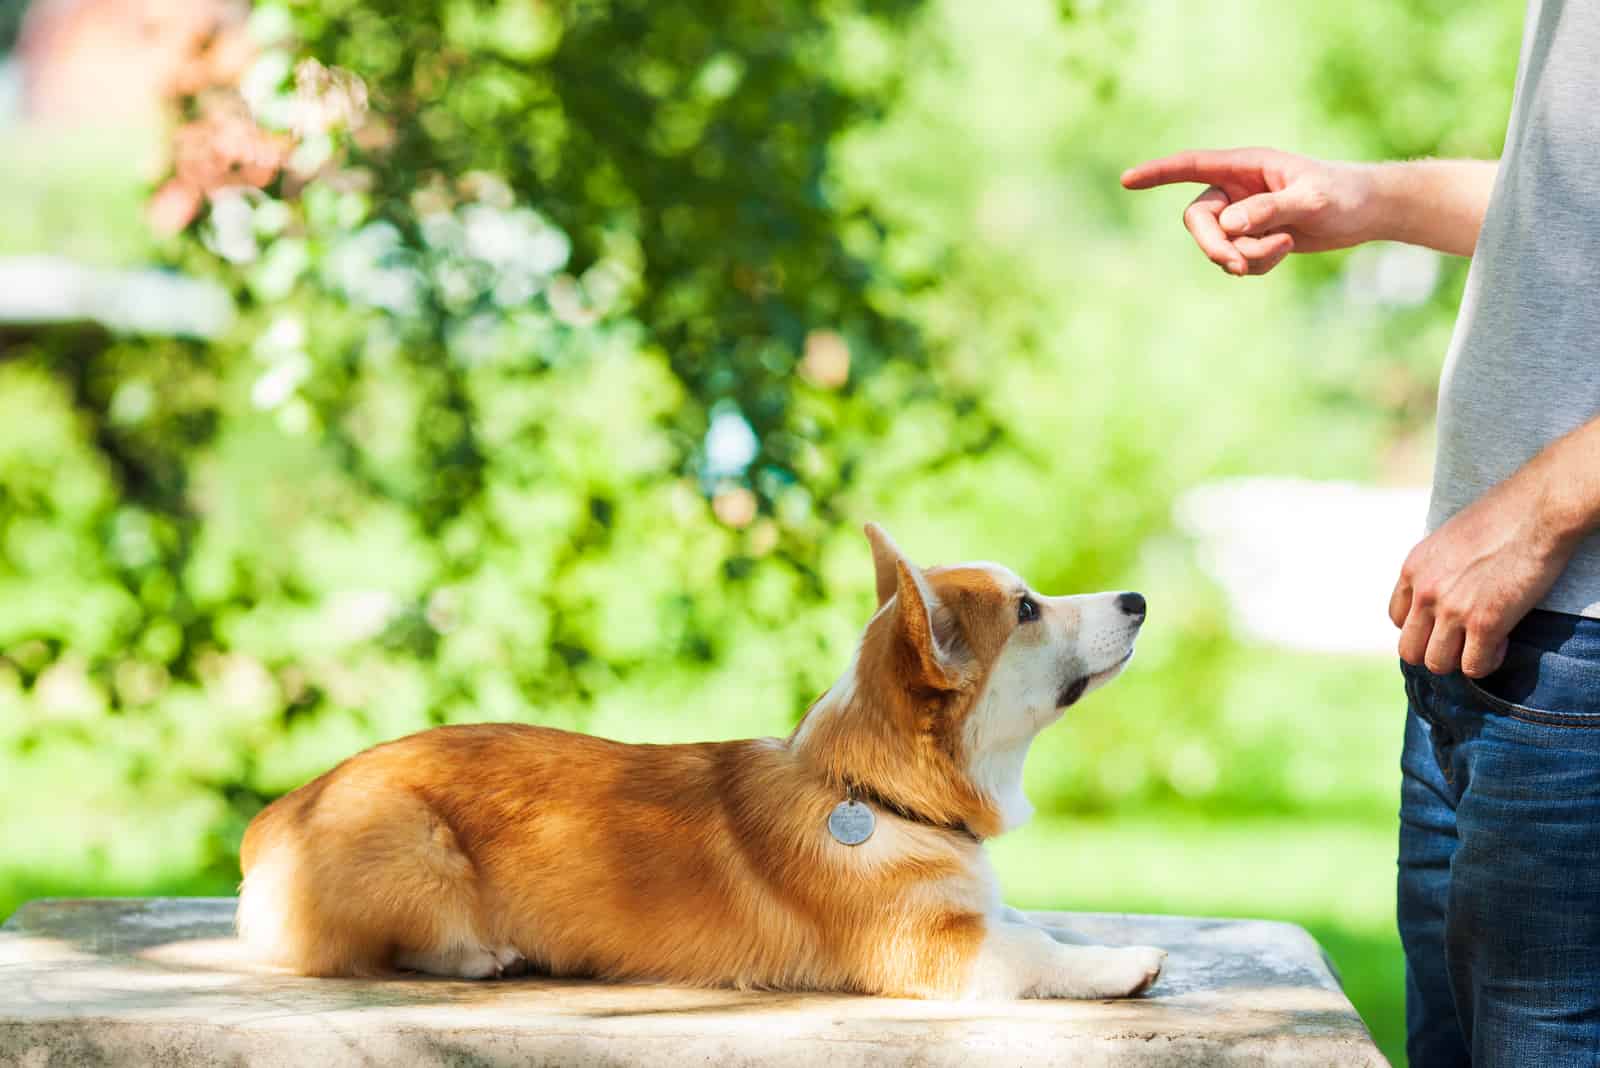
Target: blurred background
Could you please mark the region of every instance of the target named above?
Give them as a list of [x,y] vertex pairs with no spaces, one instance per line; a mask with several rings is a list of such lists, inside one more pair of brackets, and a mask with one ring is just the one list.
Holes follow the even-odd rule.
[[1389,1057],[1402,1061],[1402,964],[1391,920],[1402,697],[1385,610],[1392,577],[1423,522],[1435,386],[1466,264],[1397,246],[1291,261],[1267,279],[1229,280],[1194,251],[1178,219],[1194,189],[1125,194],[1116,177],[1131,162],[1183,147],[1260,143],[1345,159],[1498,154],[1510,101],[1521,5],[1435,0],[1347,0],[1339,4],[908,0],[278,0],[8,0],[0,5],[0,735],[0,918],[34,895],[231,893],[241,830],[261,805],[366,745],[442,722],[517,719],[649,742],[785,733],[843,667],[873,599],[863,520],[880,519],[921,563],[1001,559],[1048,593],[1136,587],[1153,606],[1135,667],[1038,742],[1027,772],[1039,818],[994,846],[1011,905],[1250,916],[1303,923],[1321,940]]

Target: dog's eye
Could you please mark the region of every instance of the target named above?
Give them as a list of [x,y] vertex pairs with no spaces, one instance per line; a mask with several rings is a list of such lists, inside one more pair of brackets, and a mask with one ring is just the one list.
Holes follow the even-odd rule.
[[1024,595],[1019,602],[1017,613],[1019,623],[1028,623],[1038,620],[1040,615],[1039,605],[1032,597]]

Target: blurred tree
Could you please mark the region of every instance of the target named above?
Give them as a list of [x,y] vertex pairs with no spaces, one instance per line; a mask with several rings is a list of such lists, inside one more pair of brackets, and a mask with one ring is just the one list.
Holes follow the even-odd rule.
[[[576,326],[623,312],[636,318],[685,390],[687,402],[668,415],[684,457],[706,475],[727,474],[703,450],[712,410],[726,411],[752,431],[755,451],[737,472],[767,508],[791,481],[804,443],[792,421],[792,398],[808,335],[837,336],[857,380],[883,358],[915,359],[914,337],[869,300],[871,249],[846,252],[839,235],[847,222],[824,194],[827,153],[834,138],[884,98],[885,84],[857,84],[847,91],[831,76],[827,10],[812,3],[550,3],[458,2],[311,4],[258,10],[258,23],[286,12],[297,48],[358,78],[373,115],[331,169],[325,130],[304,130],[299,152],[311,156],[316,183],[359,183],[372,220],[392,225],[397,250],[426,248],[428,212],[465,197],[496,211],[511,203],[533,206],[550,225],[543,250],[563,272],[546,294]],[[427,488],[439,498],[419,503],[432,526],[476,486],[469,419],[452,435],[431,438],[432,456],[445,472]],[[426,315],[437,351],[414,349],[416,362],[448,377],[451,361],[440,359],[450,324],[522,303],[489,286],[470,296],[440,292]],[[300,70],[298,122],[318,122],[305,112],[352,106],[335,83]],[[877,5],[879,18],[903,13],[912,0]],[[303,168],[283,192],[296,195]],[[496,225],[480,211],[478,230]]]
[[[453,0],[449,4],[336,2],[257,5],[245,66],[231,24],[198,39],[179,76],[171,172],[148,208],[171,264],[221,280],[240,307],[233,331],[215,344],[111,338],[92,330],[27,331],[11,339],[0,398],[40,421],[0,456],[0,586],[36,607],[0,622],[0,695],[20,714],[4,718],[16,746],[89,746],[88,725],[119,718],[105,780],[170,806],[171,796],[134,787],[152,775],[187,799],[195,848],[225,873],[239,826],[259,802],[367,743],[450,719],[523,718],[639,735],[628,711],[706,697],[710,667],[744,660],[736,687],[691,724],[652,719],[642,729],[667,737],[744,730],[752,705],[771,730],[774,695],[796,714],[846,652],[851,625],[820,609],[827,553],[853,472],[899,400],[935,394],[914,332],[884,308],[872,265],[879,226],[865,208],[841,209],[827,190],[829,145],[887,100],[894,70],[835,78],[834,22],[881,26],[912,4],[678,3]],[[949,398],[967,423],[982,422],[981,408],[958,390]],[[938,457],[964,445],[953,432],[926,451]]]

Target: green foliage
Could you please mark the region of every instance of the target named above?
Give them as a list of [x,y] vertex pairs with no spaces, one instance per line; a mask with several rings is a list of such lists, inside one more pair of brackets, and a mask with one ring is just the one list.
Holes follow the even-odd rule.
[[[873,304],[870,242],[844,249],[847,227],[877,227],[867,209],[845,214],[822,191],[828,148],[883,86],[834,83],[826,12],[809,4],[670,5],[625,4],[262,5],[252,25],[264,48],[241,91],[258,122],[296,134],[290,165],[266,188],[218,192],[202,222],[161,250],[172,262],[222,281],[241,311],[231,334],[212,345],[108,338],[86,328],[20,333],[9,341],[0,395],[19,427],[0,458],[0,581],[23,607],[0,625],[9,789],[32,790],[63,760],[92,763],[98,788],[63,799],[51,816],[73,832],[9,863],[49,871],[65,849],[99,859],[97,879],[117,880],[156,848],[122,824],[144,820],[190,848],[168,862],[226,874],[244,821],[263,802],[371,742],[447,721],[515,718],[659,739],[783,730],[848,652],[856,614],[824,599],[846,585],[822,571],[840,534],[837,499],[886,412],[908,397],[933,406],[912,332]],[[836,359],[806,381],[799,364],[818,340]],[[299,62],[310,56],[336,66],[309,94]],[[26,838],[26,811],[10,805],[6,837]],[[733,437],[733,455],[708,450],[708,426]],[[96,818],[104,805],[126,805],[124,821]]]
[[[586,310],[628,306],[687,392],[661,419],[692,443],[705,429],[707,407],[736,409],[757,434],[751,486],[769,504],[800,477],[797,466],[836,467],[806,454],[819,447],[805,420],[795,418],[795,372],[809,331],[826,327],[850,341],[857,371],[869,376],[881,359],[914,357],[912,335],[867,300],[874,249],[869,241],[846,252],[840,234],[874,229],[870,212],[847,217],[822,189],[830,144],[882,94],[883,84],[837,84],[825,7],[809,3],[620,1],[539,5],[469,0],[444,3],[301,4],[290,9],[305,51],[361,75],[394,140],[372,153],[355,153],[375,217],[393,223],[403,244],[428,223],[416,195],[479,174],[535,208],[571,241],[570,271]],[[501,311],[506,293],[439,293],[430,322]],[[893,17],[911,5],[903,0],[875,6],[877,17]],[[540,347],[523,340],[510,346],[518,357]]]

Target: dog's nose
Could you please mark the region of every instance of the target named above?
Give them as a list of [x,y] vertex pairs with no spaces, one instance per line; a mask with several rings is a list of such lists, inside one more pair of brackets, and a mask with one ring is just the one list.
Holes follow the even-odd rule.
[[1135,592],[1125,592],[1119,595],[1117,602],[1118,608],[1124,613],[1141,621],[1146,617],[1147,605],[1144,596]]

